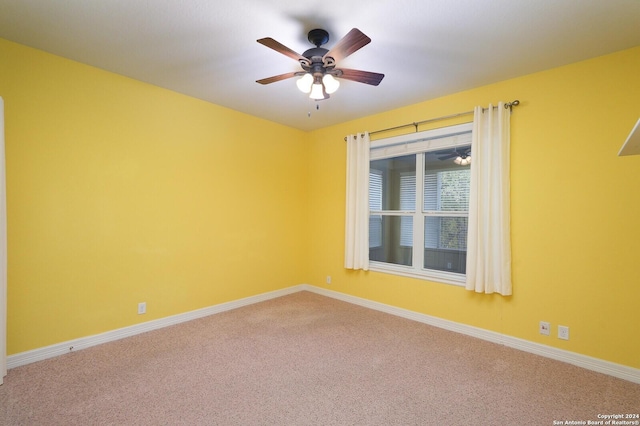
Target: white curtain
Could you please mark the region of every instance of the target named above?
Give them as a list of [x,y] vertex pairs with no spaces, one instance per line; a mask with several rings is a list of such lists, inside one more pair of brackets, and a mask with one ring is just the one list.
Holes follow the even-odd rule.
[[6,223],[6,200],[5,157],[4,126],[4,101],[0,96],[0,384],[2,384],[7,371],[6,354],[6,312],[7,304],[6,300],[7,294],[7,246]]
[[510,120],[511,108],[505,108],[501,101],[496,108],[491,105],[485,110],[481,107],[475,107],[472,140],[471,185],[470,197],[467,250],[466,289],[480,293],[498,293],[506,296],[512,294],[511,270],[510,214]]
[[368,232],[369,222],[369,174],[370,140],[368,133],[347,136],[347,169],[345,243],[345,268],[368,270],[369,266],[369,236]]

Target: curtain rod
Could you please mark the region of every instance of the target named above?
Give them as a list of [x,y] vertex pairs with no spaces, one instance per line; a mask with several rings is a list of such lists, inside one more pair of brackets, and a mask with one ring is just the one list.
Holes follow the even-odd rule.
[[[403,128],[411,126],[415,126],[415,131],[417,132],[420,125],[432,122],[444,120],[466,115],[472,114],[475,112],[473,111],[468,111],[424,120],[422,121],[409,123],[389,128],[382,129],[371,132],[369,132],[369,136],[379,133],[386,132]],[[512,110],[513,107],[519,105],[519,100],[515,100],[504,104],[504,108],[507,109]],[[487,108],[483,108],[483,111],[487,110]],[[346,142],[347,137],[343,138]],[[492,107],[497,109],[497,106]]]

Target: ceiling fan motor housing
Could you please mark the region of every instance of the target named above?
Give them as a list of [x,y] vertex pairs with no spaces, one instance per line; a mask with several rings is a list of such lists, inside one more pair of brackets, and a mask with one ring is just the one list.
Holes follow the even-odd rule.
[[302,55],[303,56],[311,60],[313,60],[313,58],[318,58],[321,60],[328,51],[327,49],[326,49],[318,47],[314,48],[311,48],[305,51]]

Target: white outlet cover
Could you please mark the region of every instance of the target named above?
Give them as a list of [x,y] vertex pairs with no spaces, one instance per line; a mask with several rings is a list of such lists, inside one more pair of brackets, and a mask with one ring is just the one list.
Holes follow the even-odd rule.
[[138,314],[145,314],[146,312],[146,302],[142,302],[138,304]]
[[569,340],[569,327],[565,326],[558,326],[558,338],[561,339],[565,340]]

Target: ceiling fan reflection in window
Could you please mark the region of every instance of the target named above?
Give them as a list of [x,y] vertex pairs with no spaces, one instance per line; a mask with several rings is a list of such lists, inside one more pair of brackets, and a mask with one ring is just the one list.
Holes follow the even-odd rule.
[[308,93],[311,99],[320,100],[329,98],[329,95],[337,90],[340,84],[338,79],[350,80],[375,86],[379,85],[385,74],[336,67],[338,62],[370,43],[371,39],[355,27],[350,32],[335,44],[330,50],[320,47],[329,41],[329,33],[322,29],[311,30],[308,34],[308,40],[317,47],[307,49],[304,53],[299,54],[275,40],[271,38],[263,38],[256,41],[261,44],[298,61],[302,67],[302,71],[292,72],[257,80],[261,84],[268,84],[294,77],[300,77],[296,84],[303,93]]
[[471,162],[471,148],[464,150],[456,149],[451,152],[444,155],[438,157],[439,160],[444,161],[449,159],[454,158],[454,163],[460,165],[469,165]]

